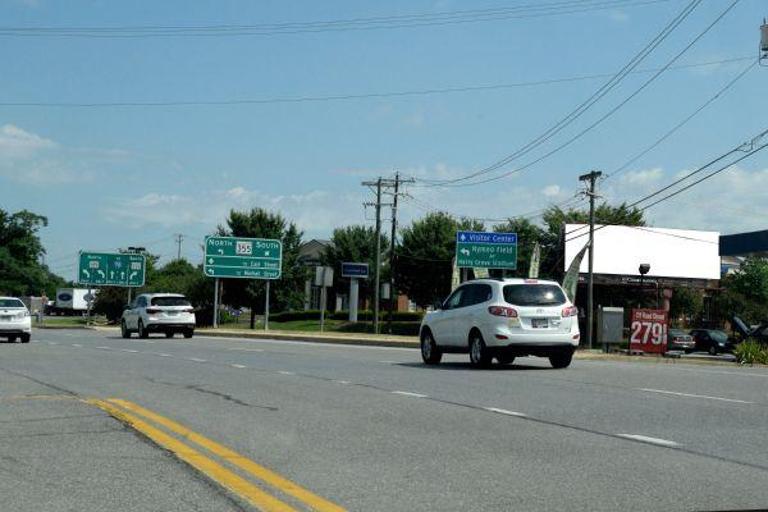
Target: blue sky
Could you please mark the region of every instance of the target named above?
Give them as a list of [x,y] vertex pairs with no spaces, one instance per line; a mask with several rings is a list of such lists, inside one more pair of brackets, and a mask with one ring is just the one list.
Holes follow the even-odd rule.
[[[50,217],[43,236],[52,268],[70,278],[78,248],[108,250],[141,243],[167,260],[175,255],[174,232],[187,234],[183,253],[198,262],[202,237],[222,222],[229,208],[263,207],[281,212],[298,223],[308,237],[328,237],[335,226],[371,222],[373,212],[361,206],[371,196],[359,181],[396,171],[426,179],[458,177],[492,163],[530,141],[595,91],[606,78],[534,86],[439,94],[261,105],[82,108],[0,106],[0,207],[13,211],[26,208]],[[0,103],[85,103],[223,100],[345,95],[516,83],[616,72],[688,3],[671,0],[645,5],[613,7],[584,13],[437,26],[261,36],[110,39],[0,36]],[[611,171],[652,142],[702,104],[749,63],[742,61],[668,71],[615,115],[573,145],[521,173],[484,185],[454,189],[411,187],[401,213],[405,222],[432,208],[479,217],[502,218],[570,199],[578,188],[577,175],[593,168]],[[201,1],[127,2],[58,0],[0,0],[0,18],[4,27],[188,26],[304,22],[529,5],[522,0],[488,2],[426,1],[352,2]],[[768,68],[755,68],[686,126],[619,176],[601,183],[602,194],[611,202],[635,199],[715,157],[766,128]],[[765,228],[768,156],[762,154],[647,213],[654,226],[730,231]],[[678,62],[699,63],[757,55],[760,24],[768,9],[764,0],[743,0]],[[662,66],[731,3],[724,0],[705,0],[640,67]],[[567,139],[633,92],[650,75],[634,74],[533,157]]]

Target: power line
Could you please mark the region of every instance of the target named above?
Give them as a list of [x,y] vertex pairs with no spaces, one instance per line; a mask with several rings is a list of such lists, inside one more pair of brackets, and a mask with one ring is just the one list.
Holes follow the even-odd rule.
[[613,115],[652,83],[675,62],[691,48],[734,8],[741,0],[734,0],[725,10],[720,13],[716,19],[712,22],[679,52],[663,67],[631,94],[614,107],[591,124],[563,143],[536,159],[522,166],[492,177],[469,183],[460,183],[444,185],[457,187],[464,186],[472,186],[495,181],[505,178],[513,174],[523,171],[571,145]]
[[444,185],[457,184],[491,172],[521,157],[540,146],[575,121],[602,98],[621,83],[628,74],[633,70],[671,34],[698,6],[702,0],[692,0],[639,52],[634,55],[623,67],[589,97],[557,122],[538,136],[521,147],[511,154],[484,168],[462,177],[433,183]]
[[[585,81],[614,76],[613,72],[528,81],[435,88],[360,93],[264,98],[246,98],[210,100],[126,101],[92,102],[52,102],[46,101],[0,102],[0,107],[57,108],[113,108],[162,107],[222,106],[262,105],[327,102],[421,96],[475,92],[483,92]],[[755,60],[753,55],[671,66],[667,70],[678,70]],[[662,68],[645,68],[633,70],[630,74],[644,74],[656,72]],[[420,180],[427,182],[431,180]]]
[[181,37],[217,37],[268,36],[313,33],[412,28],[545,17],[584,13],[611,9],[644,6],[669,2],[671,0],[571,0],[542,4],[527,4],[514,7],[412,14],[406,15],[303,22],[288,22],[268,24],[235,25],[175,26],[156,26],[44,27],[24,27],[12,26],[0,27],[0,37],[37,37],[135,39]]
[[716,93],[685,118],[674,126],[652,144],[607,175],[605,179],[609,179],[627,170],[631,165],[661,144],[701,112],[718,99],[737,82],[757,65],[758,61],[753,58],[752,62]]

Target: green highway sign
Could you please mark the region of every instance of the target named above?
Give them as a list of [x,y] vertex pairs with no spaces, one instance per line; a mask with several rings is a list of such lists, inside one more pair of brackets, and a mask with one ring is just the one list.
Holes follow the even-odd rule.
[[77,282],[82,285],[99,286],[140,287],[145,284],[146,264],[146,257],[141,254],[107,253],[81,251],[79,255],[79,264]]
[[226,237],[209,236],[205,240],[204,272],[208,277],[229,278],[264,279],[279,279],[281,275],[282,261],[282,244],[281,240],[254,238]]
[[479,268],[502,269],[517,269],[517,233],[497,233],[458,231],[456,243],[456,266],[460,268],[474,267]]

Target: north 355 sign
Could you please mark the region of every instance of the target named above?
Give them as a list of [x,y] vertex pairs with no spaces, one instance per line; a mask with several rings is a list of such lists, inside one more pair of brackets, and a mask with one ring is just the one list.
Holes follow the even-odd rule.
[[666,310],[642,309],[633,309],[632,312],[630,330],[630,350],[639,350],[648,353],[666,353],[667,345],[668,315]]

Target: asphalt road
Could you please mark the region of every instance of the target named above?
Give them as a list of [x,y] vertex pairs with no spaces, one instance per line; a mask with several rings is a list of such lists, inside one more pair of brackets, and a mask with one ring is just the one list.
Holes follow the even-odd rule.
[[[513,366],[472,371],[463,355],[447,356],[439,367],[423,367],[417,350],[223,338],[123,340],[114,332],[48,330],[34,332],[32,344],[0,344],[0,491],[1,510],[252,510],[252,502],[147,440],[84,399],[121,399],[148,409],[222,445],[338,506],[359,511],[472,510],[727,510],[768,508],[768,372],[757,369],[700,365],[575,361],[568,370],[551,370],[546,359],[518,359]],[[239,468],[231,468],[300,511],[305,503],[253,478]],[[173,434],[186,443],[193,436]]]

